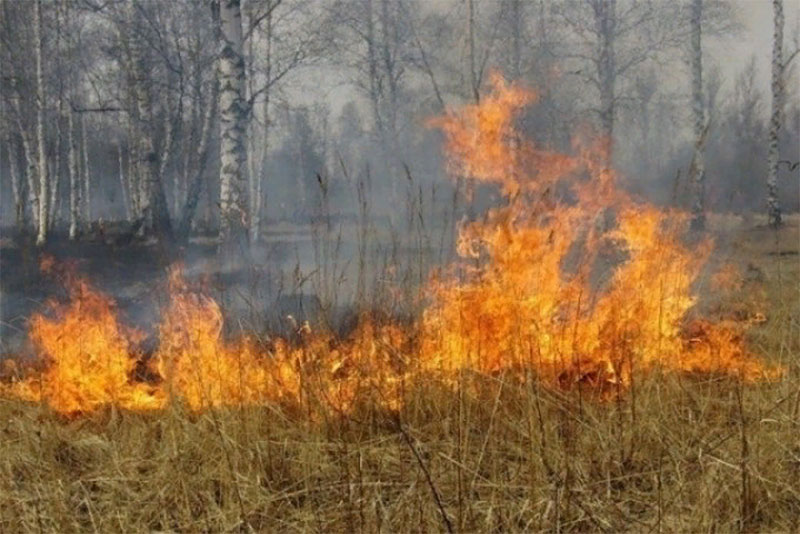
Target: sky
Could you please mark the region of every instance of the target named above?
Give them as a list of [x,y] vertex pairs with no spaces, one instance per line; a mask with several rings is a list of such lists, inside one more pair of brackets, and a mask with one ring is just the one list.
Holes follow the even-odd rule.
[[[772,48],[773,26],[773,17],[772,2],[768,0],[731,0],[736,6],[737,19],[742,26],[741,34],[731,38],[708,40],[707,51],[718,65],[727,83],[726,89],[730,89],[730,84],[744,68],[751,57],[755,56],[758,67],[759,81],[759,88],[766,93],[769,89]],[[784,30],[784,56],[796,49],[794,40],[800,30],[800,0],[784,0],[785,25]],[[795,66],[794,84],[798,82],[799,67]],[[794,60],[800,63],[800,57]]]

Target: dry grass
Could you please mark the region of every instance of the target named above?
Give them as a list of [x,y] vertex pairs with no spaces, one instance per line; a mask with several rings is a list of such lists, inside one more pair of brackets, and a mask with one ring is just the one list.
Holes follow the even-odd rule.
[[576,392],[548,391],[531,378],[520,383],[504,376],[489,377],[463,373],[464,386],[454,393],[429,382],[418,386],[399,415],[364,407],[350,416],[311,422],[305,415],[267,408],[187,414],[177,408],[158,414],[131,414],[110,410],[87,418],[65,421],[43,408],[0,399],[0,532],[255,531],[394,532],[423,531],[604,531],[665,532],[798,531],[800,524],[800,319],[798,255],[798,228],[794,223],[781,233],[778,250],[770,230],[735,230],[730,256],[759,278],[746,291],[763,291],[767,321],[752,330],[751,346],[758,353],[789,368],[785,380],[774,384],[742,385],[730,379],[655,374],[637,378],[633,389],[617,401],[597,403]]

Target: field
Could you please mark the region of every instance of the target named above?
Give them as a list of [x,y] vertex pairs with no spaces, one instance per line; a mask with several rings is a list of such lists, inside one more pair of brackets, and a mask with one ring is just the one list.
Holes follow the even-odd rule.
[[462,370],[453,386],[432,380],[415,382],[397,410],[367,401],[345,412],[307,407],[251,406],[220,408],[196,412],[174,404],[161,411],[138,413],[109,407],[81,417],[62,417],[44,405],[0,398],[0,532],[258,531],[383,532],[477,531],[788,532],[800,529],[800,332],[798,328],[798,226],[794,217],[780,233],[722,218],[714,222],[722,259],[738,265],[746,281],[740,290],[721,299],[710,295],[703,302],[709,315],[741,310],[764,315],[748,332],[748,346],[759,356],[785,367],[785,375],[777,381],[746,383],[727,376],[666,372],[633,373],[630,389],[601,400],[580,388],[556,389],[533,377]]

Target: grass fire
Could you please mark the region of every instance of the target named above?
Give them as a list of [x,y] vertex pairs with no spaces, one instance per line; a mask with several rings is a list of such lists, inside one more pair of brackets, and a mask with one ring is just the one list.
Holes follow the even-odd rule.
[[[199,7],[194,0],[0,2],[0,58],[9,68],[0,90],[0,187],[0,253],[0,532],[793,532],[800,529],[800,218],[785,185],[796,178],[797,103],[788,87],[797,50],[785,49],[783,1],[755,8],[700,0],[643,3],[619,0],[450,2],[428,5],[410,0],[214,0]],[[767,73],[737,63],[716,47],[732,34],[753,37],[766,22],[773,31],[770,114],[759,98]]]
[[[713,246],[707,240],[689,247],[680,240],[687,217],[638,202],[616,188],[612,170],[602,168],[593,154],[597,147],[576,146],[576,157],[547,152],[522,139],[513,127],[514,113],[535,98],[531,91],[504,82],[499,74],[493,77],[494,89],[481,104],[460,109],[432,122],[444,129],[449,162],[456,173],[501,184],[507,203],[488,212],[485,221],[462,226],[457,247],[462,260],[477,258],[478,264],[458,263],[462,275],[443,275],[430,285],[431,299],[417,326],[378,325],[365,316],[348,338],[340,340],[325,332],[302,331],[303,339],[295,344],[279,339],[260,344],[251,339],[223,340],[223,314],[214,300],[187,285],[179,267],[173,267],[169,279],[169,300],[158,328],[158,349],[144,360],[135,348],[144,335],[119,323],[112,301],[72,271],[64,273],[69,301],[49,305],[51,316],[36,313],[30,321],[30,335],[36,352],[44,361],[41,371],[11,385],[7,390],[20,398],[43,402],[66,416],[89,412],[110,404],[129,410],[163,409],[168,402],[182,402],[191,410],[270,403],[302,403],[303,393],[316,395],[336,411],[348,410],[363,392],[394,410],[402,405],[404,388],[420,376],[433,376],[449,384],[464,370],[488,374],[533,374],[550,386],[585,388],[590,395],[620,394],[630,387],[634,368],[646,373],[657,366],[667,371],[727,374],[747,382],[780,378],[784,369],[759,361],[744,344],[741,324],[686,320],[695,299],[690,289]],[[600,289],[590,279],[604,249],[623,257]],[[562,182],[574,193],[572,203],[545,201],[542,195]],[[136,365],[145,368],[149,382],[134,379]],[[577,267],[566,273],[570,253],[579,258]],[[56,270],[50,257],[42,263],[45,270]]]

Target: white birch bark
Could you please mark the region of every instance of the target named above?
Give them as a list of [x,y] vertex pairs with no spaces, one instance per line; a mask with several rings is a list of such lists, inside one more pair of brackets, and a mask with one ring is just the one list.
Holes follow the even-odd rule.
[[599,52],[596,66],[600,93],[600,113],[601,129],[604,140],[603,166],[609,170],[612,166],[614,138],[614,132],[616,109],[616,61],[614,43],[616,35],[616,0],[595,0],[592,5],[595,18],[595,27],[599,40]]
[[124,160],[123,154],[122,141],[118,139],[117,143],[118,155],[118,173],[125,219],[129,221],[131,220],[131,209],[129,196],[128,185],[126,178]]
[[127,146],[128,152],[127,179],[130,203],[131,207],[131,216],[133,220],[140,219],[142,215],[139,194],[139,181],[137,141],[133,124],[135,119],[130,115],[133,113],[133,105],[129,105],[127,125],[127,137],[128,141]]
[[[37,160],[32,148],[35,146],[35,140],[31,138],[29,132],[22,123],[20,111],[21,110],[17,109],[15,116],[20,136],[25,162],[25,175],[27,186],[28,199],[31,209],[32,220],[34,231],[38,228],[39,213],[38,184],[36,179],[37,175]],[[19,103],[15,100],[11,102]]]
[[702,69],[702,22],[703,0],[692,0],[691,11],[691,61],[692,83],[692,104],[694,136],[694,152],[690,169],[690,179],[693,191],[692,210],[692,229],[701,230],[705,228],[705,164],[704,153],[706,123],[703,92]]
[[[268,85],[264,92],[264,99],[262,111],[263,131],[263,139],[261,145],[261,158],[259,166],[254,172],[254,180],[255,184],[252,193],[252,202],[250,236],[253,243],[259,239],[263,198],[263,182],[266,175],[269,153],[269,144],[270,122],[269,112],[271,91]],[[265,70],[265,83],[270,85],[272,76],[272,5],[267,5],[269,12],[265,21],[266,31]]]
[[783,119],[783,97],[784,83],[783,42],[784,16],[782,0],[773,0],[774,31],[773,35],[772,68],[771,90],[772,94],[771,115],[768,137],[768,164],[767,187],[767,203],[769,224],[775,227],[780,226],[782,222],[781,210],[778,198],[779,135]]
[[24,229],[25,221],[25,208],[23,192],[23,185],[19,171],[18,162],[18,154],[16,145],[12,143],[10,131],[6,134],[6,143],[9,160],[9,170],[12,187],[12,193],[14,202],[15,222],[15,228],[18,233]]
[[36,94],[37,105],[36,128],[38,155],[38,194],[39,202],[37,207],[39,212],[37,237],[36,241],[37,245],[42,245],[46,242],[48,227],[48,202],[49,198],[48,189],[48,174],[45,142],[44,119],[45,96],[44,91],[43,58],[43,41],[41,27],[41,0],[34,0],[34,27],[36,74]]
[[143,231],[152,230],[161,238],[171,239],[172,233],[165,193],[161,180],[159,159],[155,148],[152,99],[145,72],[143,43],[135,30],[136,18],[135,2],[130,2],[128,14],[129,33],[127,37],[130,50],[130,66],[133,75],[129,79],[133,84],[133,92],[135,99],[136,118],[134,132],[137,148],[137,168],[139,175],[139,206],[141,214],[145,221]]
[[198,204],[202,190],[203,181],[210,145],[210,141],[212,134],[212,128],[217,109],[217,82],[212,84],[211,93],[207,102],[199,141],[195,157],[197,164],[193,178],[189,184],[185,203],[178,227],[178,236],[184,238],[188,236],[191,228],[191,223]]
[[81,201],[81,193],[79,171],[79,155],[77,139],[74,132],[75,128],[74,121],[74,112],[70,110],[68,116],[68,141],[69,147],[68,154],[69,176],[70,191],[69,200],[69,240],[77,240],[81,217],[80,209]]
[[92,221],[91,190],[91,178],[89,160],[88,145],[86,123],[83,112],[80,116],[83,167],[82,180],[82,184],[85,212],[85,220],[88,226],[91,226]]
[[49,215],[50,229],[55,228],[57,215],[60,202],[60,189],[62,162],[62,156],[61,152],[63,132],[61,122],[64,117],[63,106],[63,98],[59,94],[59,106],[57,118],[55,122],[56,130],[56,137],[54,153],[54,171],[52,175],[52,182],[50,190],[50,210]]
[[240,0],[220,0],[220,34],[221,46],[219,64],[219,79],[220,147],[220,224],[219,237],[221,243],[246,241],[248,218],[247,186],[245,174],[246,159],[245,148],[245,110],[244,93],[245,71],[243,49]]

